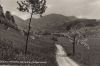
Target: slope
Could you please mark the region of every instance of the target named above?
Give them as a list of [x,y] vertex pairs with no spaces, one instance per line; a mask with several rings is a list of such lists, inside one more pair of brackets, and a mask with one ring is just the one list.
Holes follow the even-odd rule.
[[[58,14],[49,14],[51,15],[47,15],[41,18],[37,19],[32,19],[32,24],[31,24],[33,32],[34,31],[48,31],[53,32],[56,31],[54,32],[59,31],[63,29],[64,29],[63,25],[68,22],[76,20],[77,18],[72,16],[68,17]],[[26,20],[29,21],[29,20],[30,19]]]

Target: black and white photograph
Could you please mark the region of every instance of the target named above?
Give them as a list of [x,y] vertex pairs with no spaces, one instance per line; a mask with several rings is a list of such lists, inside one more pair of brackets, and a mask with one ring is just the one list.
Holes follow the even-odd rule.
[[100,66],[100,0],[0,0],[0,66]]

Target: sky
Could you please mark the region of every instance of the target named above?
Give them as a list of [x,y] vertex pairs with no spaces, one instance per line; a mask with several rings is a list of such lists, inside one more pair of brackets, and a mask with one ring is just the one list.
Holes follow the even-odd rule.
[[[45,14],[44,12],[44,15],[53,14],[51,13],[61,14],[67,16],[76,16],[80,18],[91,18],[100,19],[100,0],[47,0],[47,5],[48,9],[47,7]],[[11,11],[11,13],[20,17],[23,19],[27,19],[30,15],[28,13],[24,13],[20,12],[16,9],[18,5],[17,5],[16,1],[19,1],[17,0],[0,0],[1,5],[4,7],[4,11]],[[20,1],[22,0],[18,0]],[[36,17],[35,15],[34,17]]]

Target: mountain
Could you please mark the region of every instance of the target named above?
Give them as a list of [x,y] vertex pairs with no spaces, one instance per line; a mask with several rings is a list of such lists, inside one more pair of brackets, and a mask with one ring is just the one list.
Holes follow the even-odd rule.
[[22,30],[26,30],[28,25],[28,23],[26,21],[15,15],[13,15],[15,20],[16,25],[17,23],[18,28]]
[[[100,21],[99,21],[95,19],[81,19],[83,18],[80,19],[73,16],[66,16],[58,14],[51,14],[47,15],[41,18],[35,19],[36,18],[32,18],[31,27],[32,28],[31,31],[36,32],[61,32],[66,30],[67,29],[68,30],[72,28],[73,26],[73,29],[76,25],[78,27],[76,28],[81,28],[82,26],[91,27],[95,26],[100,25],[99,22],[100,24]],[[17,24],[19,29],[23,30],[27,30],[28,26],[27,28],[29,20],[30,19],[24,20],[23,20],[20,18],[16,16],[14,16],[16,24]]]
[[[63,15],[57,14],[49,14],[51,15],[47,15],[43,17],[38,19],[34,19],[33,17],[31,25],[32,27],[32,31],[47,31],[52,32],[61,31],[66,27],[63,27],[64,24],[72,21],[76,20],[77,18],[73,16],[69,16],[69,17]],[[26,21],[30,21],[28,20],[30,19],[26,20]]]
[[[95,19],[77,19],[77,20],[70,22],[68,26],[67,25],[67,30],[70,30],[72,28],[81,29],[79,28],[88,27],[92,27],[90,28],[95,27],[100,25],[100,21],[98,21]],[[65,25],[66,25],[66,24],[65,23]]]
[[[66,16],[58,14],[51,14],[47,15],[41,18],[37,19],[34,19],[33,17],[31,25],[33,33],[34,32],[60,32],[71,29],[73,26],[73,29],[76,25],[78,27],[76,28],[80,28],[84,26],[89,27],[93,27],[99,25],[100,25],[99,22],[100,24],[100,21],[99,21],[95,19],[89,19],[77,18],[73,16]],[[26,21],[30,21],[28,20],[30,19],[26,20]]]

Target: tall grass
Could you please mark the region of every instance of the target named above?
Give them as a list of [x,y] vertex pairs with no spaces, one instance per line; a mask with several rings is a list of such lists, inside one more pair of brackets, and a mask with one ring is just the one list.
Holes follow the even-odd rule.
[[[41,55],[41,53],[39,54],[36,53],[36,55],[34,52],[32,53],[33,50],[29,50],[26,56],[24,54],[24,50],[23,49],[19,49],[19,48],[13,46],[13,42],[11,41],[6,40],[4,39],[0,39],[0,60],[5,61],[32,61],[43,62],[47,62],[47,64],[43,65],[43,64],[40,66],[46,66],[44,65],[49,66],[57,66],[56,59],[55,60],[55,55],[53,55],[53,56],[49,54],[50,53],[46,51],[49,51],[48,49],[46,50],[46,48],[42,49],[43,51],[44,49],[43,53],[47,53],[48,54]],[[51,49],[52,51],[49,52],[54,52],[53,51],[53,50],[52,46]],[[34,48],[33,47],[33,49],[34,49]],[[37,52],[38,52],[38,51],[37,50]],[[37,66],[38,66],[38,65],[37,64]]]

